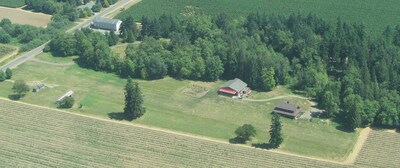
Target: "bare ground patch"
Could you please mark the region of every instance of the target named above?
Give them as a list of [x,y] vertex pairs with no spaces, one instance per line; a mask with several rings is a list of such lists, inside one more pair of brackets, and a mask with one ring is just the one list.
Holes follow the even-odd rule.
[[41,13],[36,13],[29,11],[24,10],[19,8],[14,8],[0,7],[0,19],[8,18],[9,19],[14,23],[22,24],[26,24],[39,27],[46,27],[47,25],[50,21],[52,16]]

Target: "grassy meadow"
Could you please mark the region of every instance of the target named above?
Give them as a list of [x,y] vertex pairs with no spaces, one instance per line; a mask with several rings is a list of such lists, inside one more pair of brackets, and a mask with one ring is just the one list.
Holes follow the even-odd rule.
[[[283,100],[275,100],[268,102],[253,102],[233,99],[226,97],[218,96],[216,90],[223,81],[215,82],[203,82],[167,78],[153,81],[137,80],[144,95],[144,105],[147,111],[143,117],[132,122],[150,126],[219,139],[226,141],[235,136],[233,132],[239,126],[246,123],[256,127],[258,135],[248,144],[267,143],[269,138],[268,132],[271,117],[270,113],[277,102]],[[69,90],[73,90],[76,103],[69,111],[108,119],[112,118],[118,120],[124,105],[124,86],[126,81],[115,75],[81,68],[77,65],[61,66],[45,64],[33,61],[29,61],[15,69],[13,79],[23,79],[32,86],[39,81],[45,84],[49,87],[37,93],[30,92],[19,101],[55,108],[55,100]],[[293,120],[282,118],[283,124],[283,133],[285,141],[283,145],[279,150],[307,156],[313,156],[327,159],[342,160],[351,152],[357,137],[356,133],[348,133],[338,130],[335,123],[326,123],[317,121],[311,122],[303,119]],[[270,98],[279,95],[291,94],[289,90],[279,86],[276,90],[266,93],[253,92],[256,99]],[[12,94],[12,82],[1,82],[0,87],[0,96],[7,97]],[[35,58],[47,61],[65,63],[72,62],[75,57],[67,58],[52,58],[57,61],[50,61],[51,56],[45,53]],[[311,106],[308,101],[296,98],[287,98],[286,100],[297,103],[307,109]],[[79,108],[80,103],[83,107]]]
[[175,15],[194,9],[206,14],[213,15],[223,12],[238,17],[245,16],[252,12],[280,15],[289,15],[293,13],[301,13],[306,15],[310,13],[313,13],[322,18],[327,20],[332,23],[336,23],[337,18],[339,17],[346,21],[354,23],[361,23],[365,25],[368,31],[376,33],[382,32],[387,25],[396,26],[400,21],[400,9],[399,11],[400,1],[396,0],[387,0],[383,1],[375,0],[292,0],[207,0],[170,0],[166,1],[162,0],[143,0],[143,1],[119,14],[116,18],[123,18],[132,15],[137,19],[139,19],[144,15],[152,17],[158,16],[164,13]]
[[0,6],[9,7],[14,7],[12,8],[20,7],[24,5],[25,5],[25,0],[1,0],[0,2]]

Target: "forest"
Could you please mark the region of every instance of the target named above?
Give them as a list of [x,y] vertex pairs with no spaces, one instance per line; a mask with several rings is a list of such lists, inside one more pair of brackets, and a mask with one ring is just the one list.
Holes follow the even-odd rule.
[[[148,18],[144,16],[137,20],[131,17],[125,19],[121,28],[121,33],[119,37],[112,32],[104,35],[89,29],[83,29],[73,34],[60,34],[46,47],[46,51],[50,51],[59,56],[80,55],[78,62],[81,66],[100,71],[112,72],[125,77],[141,78],[149,80],[160,79],[168,75],[175,78],[208,81],[214,81],[220,79],[231,79],[237,77],[248,83],[251,88],[260,91],[268,91],[277,85],[286,85],[294,89],[305,91],[308,96],[315,98],[321,108],[326,109],[325,116],[345,125],[347,129],[352,131],[356,128],[371,125],[386,127],[399,127],[400,121],[400,75],[399,49],[400,45],[400,26],[394,27],[387,27],[380,36],[373,37],[366,31],[363,25],[344,22],[338,17],[336,24],[332,24],[312,14],[307,15],[293,14],[289,16],[281,16],[253,13],[242,19],[233,18],[225,14],[220,14],[214,17],[196,13],[178,16],[163,15],[158,18]],[[122,57],[112,52],[109,46],[117,44],[119,40],[130,43],[136,41],[140,41],[138,46],[129,44],[126,50],[126,57]],[[139,29],[134,21],[139,21],[141,25]]]

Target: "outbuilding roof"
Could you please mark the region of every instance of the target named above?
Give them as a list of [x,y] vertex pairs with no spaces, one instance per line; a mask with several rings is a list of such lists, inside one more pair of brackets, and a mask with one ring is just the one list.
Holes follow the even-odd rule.
[[248,86],[247,85],[247,84],[241,80],[237,78],[236,78],[232,80],[230,80],[228,81],[221,86],[222,88],[227,87],[228,87],[236,91],[236,92],[240,92],[241,91]]
[[291,116],[297,118],[299,116],[301,108],[298,106],[294,104],[292,104],[288,102],[281,102],[277,104],[277,105],[273,111],[277,113],[286,115]]
[[98,23],[112,24],[116,24],[122,20],[117,19],[113,19],[98,17],[96,17],[93,21],[93,22]]

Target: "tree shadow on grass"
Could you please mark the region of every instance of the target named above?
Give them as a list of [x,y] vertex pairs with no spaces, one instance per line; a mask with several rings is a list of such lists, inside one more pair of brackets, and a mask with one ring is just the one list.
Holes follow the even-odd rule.
[[252,144],[252,147],[263,149],[273,149],[273,146],[269,143],[255,143],[257,144]]
[[20,100],[22,96],[17,94],[10,94],[12,95],[8,95],[8,97],[10,100],[14,100],[15,101]]
[[341,131],[349,133],[353,133],[355,131],[350,129],[346,126],[347,125],[341,124],[337,126],[336,125],[336,129]]
[[128,121],[132,121],[134,119],[132,119],[125,114],[126,113],[120,112],[110,112],[112,113],[108,113],[109,118],[112,119],[120,121],[124,120]]
[[234,144],[245,144],[246,141],[243,139],[239,137],[237,137],[229,139],[229,143]]

